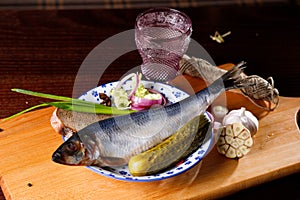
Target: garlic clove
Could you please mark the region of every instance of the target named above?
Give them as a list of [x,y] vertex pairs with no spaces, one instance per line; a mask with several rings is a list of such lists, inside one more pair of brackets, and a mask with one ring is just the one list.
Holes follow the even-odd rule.
[[231,158],[236,158],[237,157],[236,153],[236,149],[230,146],[226,153],[225,154],[226,157]]
[[240,158],[246,155],[250,150],[253,144],[253,142],[250,131],[244,126],[240,123],[235,123],[228,125],[224,128],[223,129],[221,134],[217,143],[217,149],[220,154],[224,155],[229,158]]
[[251,137],[249,137],[246,141],[245,139],[245,144],[244,142],[245,146],[250,147],[252,147],[253,143],[253,141]]
[[228,112],[228,109],[226,107],[219,105],[215,106],[212,109],[212,113],[216,120],[217,121],[223,122],[222,121],[224,117],[225,117]]
[[224,154],[222,155],[226,154],[227,150],[228,150],[229,146],[228,144],[224,144],[224,145],[218,147],[218,151],[222,154]]
[[224,137],[220,137],[219,140],[219,144],[222,145],[226,144],[225,138]]
[[225,136],[232,136],[233,137],[234,136],[233,131],[232,129],[228,128],[224,129],[226,130],[225,133],[224,137]]
[[250,148],[245,147],[247,146],[242,146],[240,149],[240,150],[244,156],[245,155],[248,154],[250,150]]
[[227,136],[226,134],[225,138],[225,142],[229,144],[231,144],[233,141],[233,137],[231,136]]
[[238,149],[240,145],[239,146],[238,142],[234,141],[231,143],[231,145],[234,149],[238,150]]
[[239,138],[243,140],[246,140],[249,136],[250,135],[246,132],[242,132],[242,133],[238,135],[238,139]]
[[236,152],[236,156],[239,158],[243,157],[243,153],[239,150],[237,148]]
[[242,146],[245,142],[245,141],[239,138],[237,138],[235,139],[239,146]]
[[232,126],[234,136],[236,137],[243,131],[245,127],[240,123],[233,123]]

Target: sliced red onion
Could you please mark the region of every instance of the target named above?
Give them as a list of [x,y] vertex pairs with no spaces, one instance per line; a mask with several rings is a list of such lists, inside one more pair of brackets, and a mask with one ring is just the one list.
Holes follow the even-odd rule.
[[163,96],[165,95],[163,95],[159,92],[155,90],[151,89],[147,89],[150,93],[155,94],[160,94],[162,99],[162,101],[161,105],[165,106],[167,103],[167,101],[165,97]]
[[133,95],[131,98],[132,103],[131,104],[131,109],[136,110],[141,110],[149,108],[152,106],[159,105],[166,105],[166,100],[162,94],[154,90],[150,89],[148,89],[149,92],[153,94],[159,94],[161,98],[157,99],[149,99],[137,97]]
[[166,105],[167,102],[164,96],[160,93],[154,90],[145,88],[151,93],[154,94],[160,94],[161,98],[157,99],[150,99],[142,98],[134,96],[135,93],[140,83],[140,78],[138,73],[130,73],[120,80],[116,87],[114,88],[119,89],[120,89],[125,82],[130,79],[135,78],[135,84],[132,89],[128,95],[128,100],[129,98],[132,102],[131,105],[131,109],[136,110],[141,110],[149,108],[152,106],[157,105]]
[[146,109],[145,107],[137,107],[131,106],[131,109],[134,110],[140,111]]
[[120,89],[124,83],[128,80],[132,78],[135,78],[135,85],[134,85],[132,90],[131,91],[128,96],[128,98],[129,100],[136,91],[139,85],[139,77],[138,73],[131,73],[125,76],[125,77],[121,79],[115,88],[118,89]]
[[140,81],[138,73],[136,73],[135,76],[135,85],[134,85],[132,90],[131,91],[128,96],[129,99],[131,99],[131,98],[135,93],[139,85]]
[[132,96],[131,101],[132,101],[131,105],[134,107],[151,107],[153,105],[157,104],[161,105],[162,101],[162,98],[158,99],[150,99],[142,98],[134,96]]

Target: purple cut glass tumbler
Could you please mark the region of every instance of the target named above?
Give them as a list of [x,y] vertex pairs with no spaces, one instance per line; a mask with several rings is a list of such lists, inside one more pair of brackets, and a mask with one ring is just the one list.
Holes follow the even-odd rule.
[[137,16],[135,27],[135,41],[138,49],[143,61],[141,68],[143,75],[149,80],[162,82],[166,82],[176,77],[179,69],[179,61],[187,50],[190,42],[190,38],[192,31],[192,24],[190,18],[185,14],[177,10],[166,8],[155,8],[145,11]]

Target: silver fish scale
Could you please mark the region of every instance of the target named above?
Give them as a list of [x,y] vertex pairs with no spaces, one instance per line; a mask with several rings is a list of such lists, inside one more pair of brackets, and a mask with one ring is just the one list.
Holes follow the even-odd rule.
[[82,141],[85,147],[95,154],[100,155],[99,160],[103,157],[115,157],[122,158],[128,161],[132,155],[136,155],[156,145],[177,131],[181,127],[196,116],[202,114],[207,108],[225,89],[222,79],[219,79],[203,90],[181,101],[164,107],[146,110],[130,114],[107,119],[95,123],[79,131],[78,134]]
[[[181,110],[179,104],[173,106],[175,112],[171,113],[172,109],[164,110],[166,109],[153,109],[142,112],[134,113],[127,116],[120,116],[95,123],[80,131],[78,134],[85,146],[90,148],[93,146],[93,151],[101,152],[102,156],[129,158],[130,155],[136,154],[149,148],[160,142],[173,133],[180,127],[182,118],[172,117],[170,116],[180,116],[177,114]],[[91,143],[97,141],[96,147],[93,145],[88,145],[85,143]]]
[[[95,123],[81,130],[78,134],[85,145],[88,148],[96,154],[107,157],[119,157],[128,160],[130,157],[148,149],[161,142],[175,132],[187,122],[197,115],[204,112],[211,101],[209,99],[213,96],[209,90],[203,90],[201,95],[194,95],[180,102],[161,108],[151,109],[135,113],[129,115],[119,116],[101,121]],[[85,143],[91,143],[91,141],[96,142],[92,145],[88,145]],[[214,92],[218,91],[216,95],[218,97],[220,90],[213,90]]]

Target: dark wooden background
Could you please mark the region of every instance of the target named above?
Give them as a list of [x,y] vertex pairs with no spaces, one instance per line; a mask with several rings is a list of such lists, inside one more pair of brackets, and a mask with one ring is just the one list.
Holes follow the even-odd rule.
[[[92,49],[107,38],[116,34],[134,27],[135,17],[145,9],[106,10],[92,9],[84,10],[76,9],[74,10],[0,10],[0,103],[1,107],[0,118],[6,117],[30,106],[40,103],[41,99],[9,92],[11,88],[20,88],[66,96],[78,95],[91,88],[88,76],[77,92],[73,93],[73,84],[82,62]],[[300,7],[292,3],[237,5],[219,6],[206,6],[195,8],[187,8],[181,9],[189,15],[193,23],[193,30],[192,38],[203,46],[217,65],[231,62],[236,63],[244,59],[248,63],[247,74],[256,74],[265,78],[272,76],[281,96],[300,97],[300,83],[299,79],[300,71],[299,61],[300,55]],[[279,197],[291,199],[300,199],[298,188],[300,180],[300,174],[295,174],[290,176],[254,187],[230,196],[224,199],[250,199],[257,198],[262,199]],[[99,81],[99,84],[117,80],[131,68],[140,64],[141,60],[137,51],[132,51],[116,59],[107,69]],[[221,34],[231,30],[231,35],[225,38],[225,43],[221,44],[211,40],[209,36],[213,34],[217,29]],[[0,199],[4,199],[3,194],[0,192]]]

